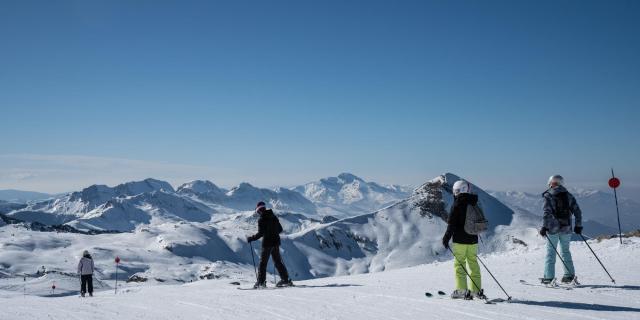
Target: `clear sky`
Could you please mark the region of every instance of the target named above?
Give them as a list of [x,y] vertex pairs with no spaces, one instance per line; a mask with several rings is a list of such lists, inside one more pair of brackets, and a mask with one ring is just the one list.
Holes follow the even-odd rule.
[[454,172],[490,189],[542,190],[549,174],[560,173],[574,186],[603,186],[613,165],[628,187],[640,187],[640,1],[140,1],[54,1],[2,0],[0,10],[0,187],[52,192],[75,190],[93,183],[111,184],[151,176],[177,183],[201,177],[227,187],[246,180],[259,186],[292,185],[347,171],[378,182],[416,185],[443,172]]

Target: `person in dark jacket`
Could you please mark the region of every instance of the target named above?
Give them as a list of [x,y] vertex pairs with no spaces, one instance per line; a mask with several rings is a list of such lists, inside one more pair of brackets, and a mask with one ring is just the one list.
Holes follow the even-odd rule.
[[91,256],[87,250],[85,250],[82,257],[79,262],[78,267],[78,273],[81,278],[81,295],[83,298],[88,291],[90,296],[93,296],[93,288],[92,279],[94,271],[94,264],[93,260]]
[[[452,249],[454,257],[454,267],[456,278],[456,290],[452,293],[451,297],[455,299],[470,299],[473,297],[484,299],[484,295],[481,288],[481,275],[479,266],[477,261],[478,241],[478,236],[469,234],[464,230],[467,208],[468,205],[477,205],[478,201],[478,196],[471,193],[471,186],[467,181],[460,180],[453,185],[454,201],[451,208],[448,220],[448,226],[445,234],[442,240],[445,248],[449,248],[449,241],[453,238],[453,244]],[[467,284],[467,271],[470,275],[471,279],[469,286],[473,287],[469,292]]]
[[288,272],[284,264],[279,250],[281,245],[280,234],[283,229],[278,219],[271,209],[266,209],[265,202],[259,202],[256,207],[256,211],[260,216],[258,223],[258,232],[254,235],[247,238],[247,242],[252,242],[262,238],[262,248],[257,281],[254,287],[259,288],[266,287],[266,270],[270,255],[273,260],[281,280],[275,285],[279,287],[294,285],[289,277]]
[[572,215],[576,223],[573,232],[580,235],[582,231],[582,213],[573,195],[563,186],[564,182],[563,177],[559,175],[554,175],[549,178],[548,183],[549,189],[543,193],[544,203],[543,209],[544,213],[543,218],[543,226],[540,230],[540,235],[547,238],[544,275],[541,281],[544,284],[551,284],[555,278],[556,248],[560,244],[560,253],[563,259],[564,275],[560,282],[567,283],[571,283],[577,280],[575,276],[575,270],[570,250],[570,245],[572,234]]

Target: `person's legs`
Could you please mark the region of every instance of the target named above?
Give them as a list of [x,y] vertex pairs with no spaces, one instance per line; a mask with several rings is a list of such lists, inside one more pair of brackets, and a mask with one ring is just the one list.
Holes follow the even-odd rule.
[[456,243],[452,243],[452,249],[454,257],[454,266],[456,285],[456,290],[462,291],[467,290],[467,278],[464,265],[466,264],[466,249],[464,245]]
[[271,256],[280,276],[281,280],[287,281],[290,280],[289,277],[288,272],[285,266],[282,261],[282,258],[280,253],[279,246],[274,246],[271,252]]
[[544,279],[551,279],[555,278],[555,271],[556,253],[555,249],[559,240],[559,234],[547,234],[548,238],[546,248],[545,264],[544,275]]
[[92,297],[93,293],[93,276],[91,275],[87,275],[88,294],[89,293]]
[[561,254],[564,261],[567,266],[563,266],[564,270],[564,277],[574,277],[575,271],[570,250],[570,243],[572,235],[571,233],[566,234],[559,234],[560,250]]
[[[481,280],[481,274],[477,259],[477,254],[478,244],[473,244],[471,245],[465,245],[466,249],[465,251],[466,255],[466,259],[468,264],[468,268],[467,271],[469,272],[471,280],[469,285],[472,292],[479,292],[482,287]],[[479,287],[474,286],[474,282],[477,286]]]
[[258,283],[265,283],[266,281],[266,271],[269,258],[272,248],[273,247],[262,247],[262,249],[260,259],[258,275]]
[[86,293],[87,283],[85,275],[81,275],[81,294],[84,295]]

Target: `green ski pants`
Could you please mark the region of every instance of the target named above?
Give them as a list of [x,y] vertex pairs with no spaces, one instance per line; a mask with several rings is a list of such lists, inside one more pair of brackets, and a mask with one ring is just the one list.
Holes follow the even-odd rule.
[[[473,282],[469,281],[469,286],[472,287],[471,292],[479,292],[482,286],[480,268],[478,264],[477,257],[478,244],[466,244],[452,243],[452,250],[455,258],[454,261],[454,266],[456,282],[456,290],[468,290],[467,281],[467,274],[464,269],[469,273]],[[474,286],[473,283],[474,282],[479,288]]]

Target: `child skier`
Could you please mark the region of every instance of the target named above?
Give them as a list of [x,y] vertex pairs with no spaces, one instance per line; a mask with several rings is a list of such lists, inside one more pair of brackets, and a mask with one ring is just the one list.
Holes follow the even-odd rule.
[[81,278],[81,296],[84,297],[87,291],[92,298],[93,295],[93,289],[92,278],[94,270],[94,264],[93,260],[91,256],[87,250],[85,250],[82,257],[79,262],[78,267],[78,273]]
[[[477,205],[478,200],[478,196],[469,192],[471,188],[469,183],[463,180],[458,180],[453,186],[454,201],[450,211],[447,230],[442,240],[445,248],[449,249],[449,242],[453,237],[453,244],[452,249],[454,257],[454,267],[456,279],[456,290],[452,293],[451,298],[456,299],[472,299],[473,297],[481,299],[485,299],[481,286],[481,275],[479,266],[477,261],[478,239],[477,235],[468,234],[464,228],[466,217],[467,205]],[[470,280],[471,291],[468,290],[467,281],[467,272],[470,276]]]
[[540,235],[547,238],[547,249],[545,261],[544,277],[540,280],[544,284],[550,284],[555,278],[556,247],[560,242],[560,253],[564,262],[564,275],[561,281],[564,283],[572,283],[575,279],[575,271],[570,251],[571,231],[571,215],[575,216],[575,226],[572,230],[577,234],[581,234],[582,230],[582,213],[574,197],[564,187],[563,177],[559,175],[554,175],[549,178],[548,183],[549,189],[543,193],[544,201],[544,207],[543,226],[540,230]]
[[259,264],[258,279],[253,288],[262,288],[266,287],[266,271],[268,260],[271,255],[281,280],[275,285],[279,287],[292,286],[293,284],[289,277],[288,272],[282,261],[279,249],[281,242],[279,234],[283,231],[281,224],[271,209],[266,209],[265,202],[259,202],[256,207],[256,211],[260,216],[258,223],[258,233],[247,238],[247,242],[251,242],[263,238],[261,255]]

